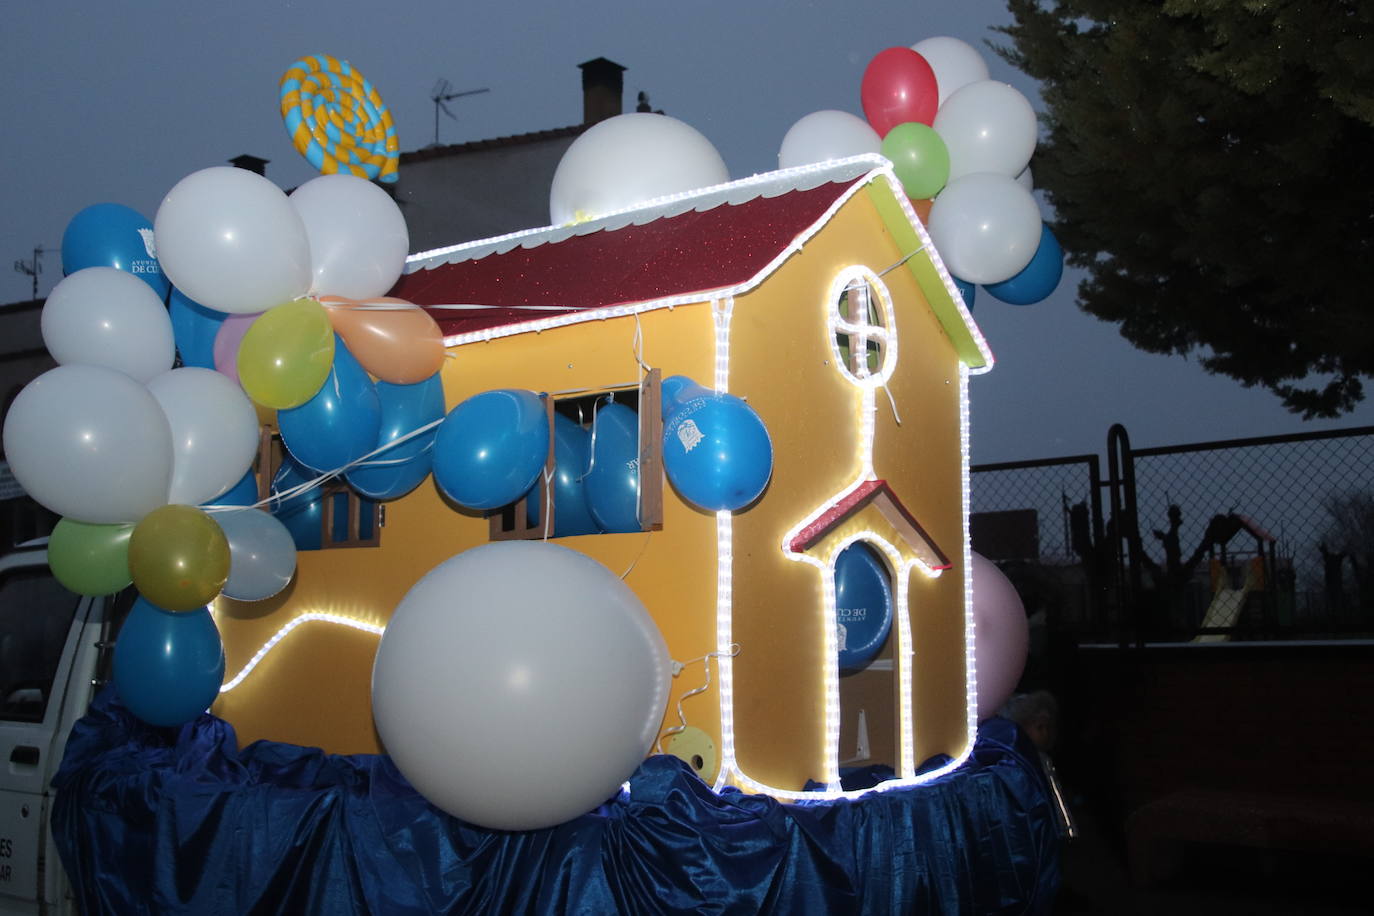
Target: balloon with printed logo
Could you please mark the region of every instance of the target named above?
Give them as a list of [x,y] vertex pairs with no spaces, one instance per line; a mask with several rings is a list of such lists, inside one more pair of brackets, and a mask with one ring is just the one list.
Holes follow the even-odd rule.
[[782,141],[778,156],[779,169],[783,169],[865,154],[879,153],[882,139],[866,121],[848,112],[835,110],[822,110],[805,115],[790,127]]
[[130,524],[91,524],[65,518],[58,521],[49,539],[47,553],[48,564],[55,578],[67,589],[82,595],[113,595],[132,583],[128,559],[129,539],[134,526]]
[[82,209],[69,222],[62,237],[61,250],[63,275],[70,275],[86,268],[100,266],[118,269],[137,277],[148,285],[161,301],[167,297],[169,285],[156,256],[153,225],[146,217],[129,207],[115,203],[98,203]]
[[197,506],[211,500],[233,487],[252,466],[259,444],[259,427],[257,413],[241,388],[214,370],[182,366],[148,380],[147,386],[166,414],[172,431],[173,449],[173,470],[168,502]]
[[154,218],[156,248],[164,273],[184,294],[208,308],[231,313],[254,313],[307,294],[311,280],[310,248],[305,226],[283,191],[266,178],[251,171],[232,167],[212,167],[187,175],[168,192]]
[[1013,584],[992,561],[977,553],[973,553],[970,574],[972,586],[972,613],[974,625],[974,653],[977,678],[977,714],[979,721],[995,714],[1011,696],[1024,670],[1029,648],[1029,625],[1023,604]]
[[290,583],[296,568],[296,547],[292,536],[282,522],[265,511],[253,507],[212,513],[211,517],[223,532],[228,543],[230,556],[229,573],[222,592],[228,598],[243,601],[263,600],[278,594]]
[[893,127],[882,141],[882,154],[893,163],[893,170],[908,197],[918,199],[932,198],[945,186],[949,173],[949,154],[941,137],[928,125],[912,122],[907,122]]
[[856,541],[836,555],[834,569],[835,601],[838,648],[838,665],[842,675],[861,670],[880,653],[889,636],[893,618],[893,603],[891,575],[886,565],[873,549],[861,541]]
[[1042,225],[1040,242],[1029,264],[1014,276],[1000,283],[987,285],[983,288],[990,295],[1006,303],[1016,305],[1028,305],[1042,301],[1054,292],[1062,276],[1064,263],[1062,248],[1048,225]]
[[941,106],[951,94],[970,83],[989,79],[989,71],[985,60],[980,52],[966,42],[949,36],[935,36],[920,41],[910,47],[927,61],[934,72],[939,91],[938,102]]
[[[209,309],[193,301],[178,289],[172,287],[169,298],[168,309],[172,325],[175,344],[183,366],[216,369],[215,350],[216,338],[221,325],[227,317],[225,313]],[[237,382],[236,372],[231,378]]]
[[772,444],[765,425],[756,412],[736,396],[704,388],[685,376],[675,376],[662,380],[662,397],[664,417],[663,458],[666,475],[677,491],[688,502],[707,511],[740,510],[761,496],[771,476],[773,464]]
[[204,607],[220,593],[228,575],[230,558],[228,545],[222,530],[205,511],[193,506],[169,504],[151,512],[135,525],[129,541],[129,564],[134,584],[142,595],[162,608],[171,611],[183,611]]
[[172,612],[155,606],[144,596],[136,600],[121,628],[115,643],[113,663],[113,681],[120,700],[138,718],[154,726],[178,726],[191,721],[207,710],[217,697],[223,683],[225,660],[221,638],[209,610],[203,607],[189,612]]
[[551,434],[543,400],[534,392],[518,389],[496,389],[473,395],[451,410],[438,428],[433,451],[433,475],[442,492],[461,506],[481,510],[493,509],[515,502],[535,483],[546,462]]
[[920,54],[908,47],[890,47],[878,53],[868,64],[861,81],[861,102],[867,120],[881,138],[897,125],[908,121],[930,125],[936,114],[939,97],[935,74],[930,65]]
[[360,299],[384,295],[401,275],[409,247],[409,238],[405,220],[397,204],[388,193],[372,182],[347,174],[326,174],[306,182],[291,192],[288,199],[302,219],[308,239],[312,271],[311,289],[317,293]]
[[413,490],[430,474],[433,461],[433,447],[437,431],[435,427],[417,435],[412,434],[445,418],[445,402],[440,377],[437,373],[425,380],[414,384],[400,385],[378,380],[376,388],[380,409],[379,433],[373,449],[395,442],[399,443],[349,470],[345,476],[350,486],[364,496],[379,500],[395,499]]
[[391,297],[377,297],[359,301],[336,296],[323,296],[320,300],[326,307],[334,329],[360,364],[378,379],[399,385],[420,383],[439,371],[445,359],[443,336],[438,324],[427,311],[405,300]]
[[160,405],[145,386],[121,372],[97,365],[61,365],[44,373],[23,388],[4,417],[3,450],[13,475],[26,493],[56,514],[94,524],[133,523],[166,502],[174,462],[170,425]]
[[287,454],[284,458],[271,484],[272,501],[269,510],[288,530],[298,550],[320,550],[323,542],[323,491],[319,483],[306,487],[317,475],[298,464]]
[[[550,487],[554,510],[551,536],[558,537],[594,533],[600,530],[590,511],[587,492],[584,483],[590,460],[590,432],[566,415],[556,412],[554,416],[554,439],[555,467]],[[537,482],[527,495],[527,519],[530,525],[538,526],[543,515],[543,505],[540,499],[540,488]]]
[[335,336],[324,308],[313,299],[298,299],[270,308],[254,321],[244,334],[238,349],[236,364],[240,383],[251,398],[257,403],[280,410],[299,406],[318,393],[330,373],[334,360]]
[[150,286],[128,273],[109,267],[89,267],[71,274],[56,285],[45,302],[40,319],[43,341],[58,364],[80,364],[102,366],[117,370],[141,382],[170,369],[176,359],[172,325],[165,306]]
[[1029,102],[1019,91],[1007,84],[992,80],[982,80],[962,87],[947,99],[934,119],[933,126],[948,148],[951,180],[974,173],[991,172],[1014,178],[1025,169],[1036,146],[1038,131],[1036,116]]
[[590,467],[584,483],[589,513],[603,532],[636,532],[644,529],[639,519],[639,500],[640,488],[638,414],[627,406],[608,399],[597,405],[594,415],[590,446]]
[[1038,206],[1034,198],[1010,176],[992,173],[977,173],[952,179],[932,205],[927,228],[937,250],[951,273],[966,281],[983,285],[1002,282],[1017,274],[1030,262],[1040,241],[1042,225]]
[[305,467],[322,472],[335,471],[366,455],[376,447],[381,423],[381,409],[375,384],[341,341],[335,340],[333,365],[324,383],[316,394],[300,406],[278,410],[278,425],[284,445],[294,458]]

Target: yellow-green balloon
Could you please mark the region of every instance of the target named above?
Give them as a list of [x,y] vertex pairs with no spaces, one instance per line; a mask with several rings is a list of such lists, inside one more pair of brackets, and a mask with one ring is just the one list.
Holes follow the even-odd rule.
[[219,525],[204,511],[192,506],[169,504],[151,512],[135,526],[129,541],[129,565],[133,582],[143,597],[153,604],[168,611],[187,611],[204,607],[220,593],[228,577],[230,556],[227,539]]
[[95,596],[114,594],[131,584],[132,576],[129,566],[129,543],[134,524],[94,524],[63,518],[58,522],[49,538],[48,563],[54,575],[63,586],[78,594]]
[[931,127],[923,123],[910,122],[895,125],[882,140],[881,153],[892,162],[894,173],[901,182],[908,197],[918,200],[933,197],[949,182],[950,158],[944,139]]
[[318,392],[328,376],[334,357],[334,334],[326,309],[315,299],[298,299],[270,308],[254,321],[242,338],[237,355],[237,370],[241,385],[252,400],[270,408],[285,409],[302,405]]

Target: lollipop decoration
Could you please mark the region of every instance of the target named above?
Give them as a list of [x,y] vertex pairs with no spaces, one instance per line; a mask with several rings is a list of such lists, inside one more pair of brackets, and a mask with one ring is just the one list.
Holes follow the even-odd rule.
[[285,73],[281,82],[281,110],[286,127],[298,151],[317,169],[325,174],[342,173],[389,183],[398,179],[399,143],[390,114],[375,87],[347,63],[326,55],[313,55],[295,62]]

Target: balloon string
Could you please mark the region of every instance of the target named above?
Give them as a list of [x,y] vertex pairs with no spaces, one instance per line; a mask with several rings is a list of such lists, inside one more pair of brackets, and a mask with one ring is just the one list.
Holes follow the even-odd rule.
[[706,692],[710,686],[710,659],[714,657],[719,658],[727,655],[732,658],[738,656],[741,650],[740,644],[732,643],[728,654],[715,651],[684,662],[672,661],[672,676],[677,677],[689,665],[699,661],[703,663],[705,679],[702,685],[683,694],[676,705],[677,716],[680,724],[663,730],[658,737],[656,744],[659,753],[665,753],[662,744],[664,739],[686,731],[687,725],[683,704],[688,699]]
[[928,246],[922,245],[916,249],[905,255],[897,261],[878,273],[878,276],[883,276],[903,265],[913,257],[923,251]]
[[900,427],[902,422],[895,402],[895,398],[888,385],[884,384],[880,386],[887,396],[893,414],[896,425]]
[[543,533],[542,540],[547,541],[551,536],[552,509],[554,500],[554,488],[553,483],[554,473],[552,468],[546,467],[543,472],[544,488]]
[[646,531],[644,540],[638,552],[630,565],[620,577],[622,580],[626,579],[633,570],[646,551],[652,531]]

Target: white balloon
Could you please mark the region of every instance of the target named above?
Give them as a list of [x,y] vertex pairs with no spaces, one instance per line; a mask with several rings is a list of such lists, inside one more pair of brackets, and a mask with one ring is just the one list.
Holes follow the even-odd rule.
[[349,175],[322,175],[303,184],[289,195],[289,200],[303,221],[309,242],[313,278],[311,295],[332,295],[355,299],[366,299],[386,295],[402,273],[409,246],[408,231],[401,210],[386,191],[369,181]]
[[1034,182],[1031,168],[1028,164],[1016,177],[1017,183],[1028,191],[1034,191]]
[[985,60],[979,51],[961,39],[945,36],[935,36],[918,42],[910,47],[925,58],[935,73],[938,91],[938,104],[942,105],[951,94],[968,84],[989,79],[989,71]]
[[470,823],[493,829],[524,830],[552,826],[583,814],[614,795],[648,753],[661,726],[670,683],[670,660],[664,640],[637,597],[614,573],[584,554],[536,540],[488,543],[453,557],[428,572],[403,598],[387,626],[376,654],[372,684],[373,715],[380,739],[402,773],[433,804]]
[[779,152],[779,168],[788,168],[869,153],[880,153],[882,141],[876,131],[863,119],[848,112],[833,110],[822,110],[805,115],[790,128],[784,137]]
[[169,313],[150,285],[132,274],[112,267],[89,267],[72,273],[55,286],[42,308],[40,323],[44,343],[57,363],[95,365],[118,370],[142,382],[171,368],[176,353]]
[[210,309],[231,313],[256,313],[301,296],[310,288],[311,264],[309,244],[304,223],[279,187],[252,171],[230,167],[212,167],[190,174],[177,183],[164,198],[154,219],[155,244],[163,272],[183,294]]
[[651,199],[723,183],[729,180],[728,170],[718,151],[705,136],[684,122],[665,115],[635,112],[614,116],[595,125],[578,137],[564,154],[554,174],[550,194],[551,222],[556,225],[597,217],[646,202]]
[[1007,84],[990,79],[965,85],[951,95],[938,110],[932,125],[946,143],[950,159],[950,182],[964,175],[980,172],[994,172],[1014,177],[1026,167],[1036,146],[1038,129],[1035,113],[1029,102],[1019,91]]
[[977,173],[952,180],[935,199],[931,207],[927,228],[938,252],[953,275],[964,281],[977,284],[997,283],[1009,279],[1028,265],[1039,244],[1042,224],[1038,207],[1030,193],[1012,178],[1002,174]]
[[209,513],[225,533],[230,553],[230,570],[221,594],[234,600],[247,601],[265,600],[277,594],[289,584],[295,572],[297,556],[295,543],[289,531],[279,519],[263,510],[255,508],[239,508]]
[[150,380],[147,387],[166,415],[171,430],[173,449],[173,469],[167,502],[196,506],[215,498],[234,486],[252,465],[258,447],[259,427],[256,410],[242,389],[226,376],[214,370],[194,367],[183,367],[166,372]]
[[123,373],[106,367],[74,364],[52,368],[28,384],[17,396],[4,420],[3,439],[5,454],[15,478],[28,494],[51,511],[76,520],[99,524],[136,522],[152,510],[166,504],[172,469],[171,431],[165,415],[146,387]]

